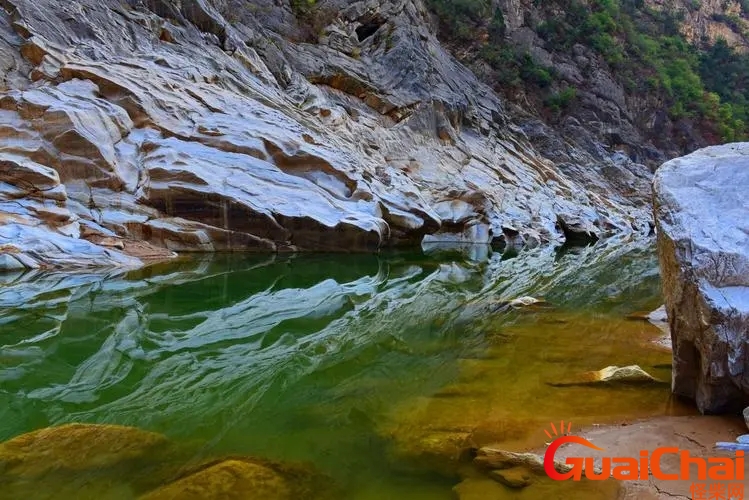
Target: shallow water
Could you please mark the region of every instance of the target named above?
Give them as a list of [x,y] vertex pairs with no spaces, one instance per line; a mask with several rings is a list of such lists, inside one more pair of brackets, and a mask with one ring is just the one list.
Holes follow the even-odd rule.
[[[608,243],[561,253],[550,249],[528,250],[512,258],[474,248],[467,252],[401,253],[382,255],[229,256],[195,257],[126,274],[52,274],[0,276],[0,441],[47,426],[73,422],[121,424],[161,433],[189,448],[190,458],[235,454],[308,461],[337,480],[345,498],[454,499],[454,453],[462,448],[497,443],[509,449],[529,449],[544,445],[543,427],[563,419],[579,425],[682,411],[671,403],[667,384],[645,387],[557,387],[550,385],[608,365],[637,364],[667,382],[670,356],[651,343],[659,331],[645,322],[625,319],[629,313],[659,306],[659,282],[652,242]],[[93,498],[126,498],[138,492],[135,478],[120,477]],[[38,484],[30,498],[63,498],[59,483],[72,480],[70,474]],[[503,302],[524,295],[544,298],[550,307],[514,310]],[[486,492],[484,498],[549,498],[548,493],[534,486],[523,492]]]

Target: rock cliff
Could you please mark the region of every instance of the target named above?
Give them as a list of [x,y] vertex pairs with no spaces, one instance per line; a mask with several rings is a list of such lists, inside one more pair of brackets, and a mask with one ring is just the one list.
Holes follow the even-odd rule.
[[668,159],[683,155],[705,146],[748,139],[747,98],[744,82],[749,74],[749,3],[732,0],[547,0],[469,0],[456,4],[447,0],[426,0],[439,20],[440,37],[465,64],[506,99],[506,109],[545,155],[562,164],[580,164],[576,151],[583,150],[600,162],[607,161],[617,151],[654,169]]
[[655,209],[660,263],[664,294],[673,344],[673,393],[693,399],[703,413],[738,411],[749,403],[749,363],[746,350],[749,327],[749,206],[746,195],[749,186],[749,143],[740,143],[704,149],[665,164],[657,171],[654,183]]
[[579,237],[595,239],[614,233],[651,231],[647,208],[651,172],[623,155],[601,160],[580,149],[565,146],[565,161],[539,153],[523,130],[512,123],[499,97],[439,45],[425,7],[419,0],[355,1],[331,0],[317,3],[315,20],[305,18],[305,4],[255,0],[76,0],[63,3],[51,0],[2,0],[0,50],[3,62],[0,107],[0,268],[109,265],[138,266],[146,259],[168,257],[172,251],[213,251],[374,250],[383,247],[449,240],[532,245]]

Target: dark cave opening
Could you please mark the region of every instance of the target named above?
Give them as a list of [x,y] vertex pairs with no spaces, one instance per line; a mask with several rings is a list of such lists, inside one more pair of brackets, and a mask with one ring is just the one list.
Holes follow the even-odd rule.
[[375,18],[371,20],[361,23],[363,24],[355,29],[359,42],[361,42],[372,36],[385,22],[384,20]]

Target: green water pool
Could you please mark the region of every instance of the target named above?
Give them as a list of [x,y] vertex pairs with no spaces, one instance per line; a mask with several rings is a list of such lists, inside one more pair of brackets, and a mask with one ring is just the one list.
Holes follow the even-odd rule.
[[[460,481],[449,469],[449,451],[439,441],[459,435],[480,445],[497,442],[519,449],[543,445],[542,424],[562,418],[581,423],[668,413],[673,410],[667,385],[642,388],[558,388],[549,383],[610,365],[636,364],[667,381],[670,355],[651,343],[659,331],[646,323],[626,319],[630,313],[660,306],[660,284],[652,241],[611,242],[560,252],[550,248],[527,250],[511,257],[480,248],[373,255],[195,256],[129,273],[44,273],[0,276],[0,442],[37,429],[73,422],[124,425],[162,434],[189,449],[190,459],[226,455],[257,456],[275,460],[309,462],[336,482],[344,499],[456,499],[454,488]],[[24,494],[31,498],[83,498],[82,489],[70,492],[74,471],[44,479]],[[139,493],[136,478],[118,477],[90,498],[131,498]],[[545,299],[547,306],[525,310],[508,307],[506,301],[527,295]]]

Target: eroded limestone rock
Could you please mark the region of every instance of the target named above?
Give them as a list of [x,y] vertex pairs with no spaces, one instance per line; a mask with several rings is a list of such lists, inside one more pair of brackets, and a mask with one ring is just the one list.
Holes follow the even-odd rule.
[[[424,4],[413,0],[329,2],[330,15],[314,33],[318,43],[297,43],[303,24],[288,7],[259,8],[255,1],[100,1],[8,0],[0,28],[9,32],[1,49],[23,63],[5,71],[8,89],[0,100],[0,131],[4,165],[14,165],[11,179],[0,179],[0,224],[12,226],[11,234],[0,234],[0,245],[13,243],[26,260],[4,256],[5,267],[105,265],[136,266],[159,252],[137,253],[132,241],[176,251],[212,251],[375,250],[386,246],[419,244],[427,234],[436,241],[548,243],[579,235],[591,240],[615,233],[647,233],[649,215],[641,202],[620,196],[622,189],[587,168],[563,170],[536,152],[520,129],[511,124],[498,97],[445,51],[432,33]],[[19,78],[19,68],[27,69],[28,79]]]

